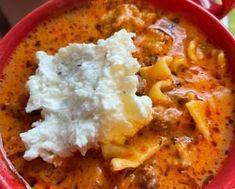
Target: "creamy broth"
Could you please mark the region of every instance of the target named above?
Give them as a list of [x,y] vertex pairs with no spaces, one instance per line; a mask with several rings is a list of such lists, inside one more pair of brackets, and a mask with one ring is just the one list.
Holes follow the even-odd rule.
[[[11,58],[4,72],[4,78],[1,84],[0,93],[0,127],[5,149],[9,158],[19,172],[34,189],[49,188],[73,189],[100,188],[105,189],[116,188],[120,189],[131,188],[145,188],[149,189],[156,188],[199,188],[208,183],[219,170],[228,152],[233,133],[235,100],[234,95],[234,87],[230,78],[226,71],[224,53],[208,42],[208,38],[201,33],[195,26],[180,17],[137,0],[93,0],[76,8],[64,10],[55,14],[40,24],[19,44]],[[109,161],[104,160],[100,149],[90,150],[84,158],[78,153],[67,159],[56,159],[54,164],[45,163],[39,158],[29,162],[23,159],[25,148],[18,134],[30,129],[32,123],[40,119],[40,112],[25,114],[25,108],[29,95],[25,85],[30,75],[34,74],[37,67],[35,56],[36,51],[43,50],[50,54],[55,54],[59,48],[66,46],[70,43],[94,43],[99,39],[106,38],[122,28],[137,34],[133,41],[137,47],[137,51],[133,56],[137,58],[142,67],[153,65],[159,58],[168,54],[174,42],[168,34],[160,29],[148,30],[149,26],[165,17],[177,26],[184,29],[186,33],[186,37],[183,42],[183,56],[188,65],[179,68],[169,65],[175,83],[173,88],[164,90],[164,94],[170,101],[154,104],[155,111],[154,118],[150,124],[142,129],[135,137],[125,142],[128,143],[140,136],[150,134],[167,138],[159,151],[137,168],[115,172],[110,169]],[[185,105],[191,97],[187,95],[190,91],[194,98],[201,99],[206,102],[206,115],[210,136],[208,140],[199,132],[193,119]],[[140,79],[140,84],[137,95],[148,95],[150,90],[156,81],[152,79]],[[195,43],[197,46],[196,53],[197,59],[190,54],[190,45],[193,50]],[[132,18],[128,17],[127,11],[132,11]],[[180,115],[176,114],[175,110],[180,111]]]

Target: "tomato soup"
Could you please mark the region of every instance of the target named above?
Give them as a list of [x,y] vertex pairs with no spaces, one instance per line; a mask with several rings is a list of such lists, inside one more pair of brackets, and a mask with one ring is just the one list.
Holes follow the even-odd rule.
[[[17,170],[34,189],[78,189],[99,188],[106,189],[114,188],[118,189],[135,188],[153,189],[158,188],[162,189],[171,188],[200,188],[209,183],[219,170],[228,153],[233,134],[235,106],[235,95],[234,87],[226,68],[226,56],[222,50],[215,47],[199,29],[181,17],[142,1],[134,0],[90,0],[76,7],[66,9],[56,13],[41,23],[17,46],[4,72],[3,80],[0,84],[0,128],[5,150],[9,158]],[[127,168],[119,171],[111,170],[110,161],[104,158],[100,148],[90,150],[84,157],[78,152],[68,158],[55,158],[53,165],[45,162],[39,158],[27,162],[23,157],[25,148],[19,134],[29,130],[33,122],[40,120],[40,110],[27,115],[25,108],[29,97],[29,93],[25,86],[29,76],[33,74],[37,68],[35,56],[36,51],[42,50],[52,55],[56,53],[59,48],[64,47],[71,43],[96,43],[98,39],[105,39],[121,29],[125,29],[136,34],[133,40],[137,50],[133,55],[142,66],[138,74],[139,84],[136,94],[140,96],[145,95],[149,96],[153,102],[153,120],[133,137],[125,141],[124,147],[143,136],[157,137],[161,138],[158,151],[136,168]]]

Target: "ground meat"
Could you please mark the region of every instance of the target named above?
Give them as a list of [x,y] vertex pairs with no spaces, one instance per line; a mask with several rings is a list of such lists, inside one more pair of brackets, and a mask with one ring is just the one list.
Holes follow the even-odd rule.
[[166,128],[171,127],[175,125],[176,125],[179,120],[179,119],[182,114],[182,112],[177,109],[173,108],[169,108],[167,109],[161,106],[158,106],[154,108],[154,112],[153,117],[154,127],[159,127]]
[[143,60],[143,62],[140,62],[142,66],[150,66],[154,65],[157,61],[158,60],[158,56],[147,56],[149,57],[144,57]]
[[126,4],[124,5],[118,6],[115,12],[116,16],[116,20],[113,24],[113,27],[116,29],[126,28],[127,29],[130,31],[135,31],[133,30],[137,27],[141,28],[144,27],[145,23],[139,10],[135,5],[130,5]]
[[144,79],[140,76],[138,76],[138,79],[139,83],[138,83],[136,95],[141,96],[146,94],[147,84],[146,80]]
[[172,100],[178,103],[179,104],[184,104],[190,101],[191,100],[199,99],[203,100],[203,98],[198,91],[190,89],[183,88],[180,88],[167,92],[167,94],[171,99]]
[[157,189],[159,184],[157,178],[156,170],[155,166],[156,165],[151,163],[146,165],[138,171],[138,181],[141,189]]
[[168,51],[168,55],[179,55],[184,56],[184,50],[183,41],[186,37],[186,33],[185,29],[184,29],[177,25],[175,23],[168,19],[164,18],[158,20],[156,20],[158,21],[149,27],[152,28],[159,31],[159,30],[162,31],[172,38],[173,42],[172,46],[169,52]]
[[141,63],[142,62],[147,62],[146,58],[147,60],[150,56],[151,57],[163,56],[167,54],[171,48],[172,44],[172,40],[170,36],[169,36],[165,33],[159,30],[156,30],[151,28],[147,28],[142,35],[138,35],[135,39],[134,42],[136,46],[140,49],[141,49],[139,57]]
[[178,143],[183,143],[187,144],[191,143],[193,139],[191,138],[193,137],[184,136],[182,137],[173,137],[172,139],[175,144]]
[[181,79],[174,75],[172,75],[173,77],[172,76],[174,85],[176,88],[180,88],[181,86]]
[[147,25],[150,24],[156,20],[156,14],[154,13],[144,12],[140,12],[139,8],[135,5],[131,4],[124,4],[117,6],[115,9],[111,10],[106,14],[102,17],[101,22],[102,33],[108,33],[119,30],[123,28],[124,28],[130,32],[136,32],[136,30],[139,30],[143,28]]
[[187,136],[182,136],[184,137],[173,137],[172,140],[175,145],[176,148],[178,152],[179,158],[180,158],[178,162],[182,167],[187,167],[191,166],[192,162],[191,161],[190,154],[187,147],[189,143],[191,143],[193,139],[192,138]]

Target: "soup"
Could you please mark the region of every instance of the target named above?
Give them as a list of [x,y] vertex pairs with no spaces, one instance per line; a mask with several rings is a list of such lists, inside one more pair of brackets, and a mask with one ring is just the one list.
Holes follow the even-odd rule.
[[[13,54],[5,71],[0,91],[0,127],[5,149],[8,156],[17,170],[34,189],[47,188],[141,188],[200,188],[207,184],[219,170],[228,153],[233,134],[234,116],[234,87],[226,69],[226,57],[222,51],[211,44],[206,36],[202,34],[200,30],[184,19],[174,14],[157,8],[141,1],[133,0],[100,0],[96,1],[92,0],[87,3],[83,3],[77,7],[64,10],[55,14],[37,26],[18,46]],[[29,93],[25,86],[29,76],[33,74],[37,68],[35,53],[41,50],[53,55],[62,47],[66,46],[70,43],[96,43],[98,39],[105,39],[122,29],[136,33],[133,40],[137,50],[133,55],[137,59],[141,66],[140,70],[137,74],[139,78],[139,86],[136,94],[140,96],[147,95],[152,99],[154,112],[152,121],[132,137],[127,139],[121,147],[128,149],[135,141],[142,140],[140,146],[143,154],[147,153],[145,148],[150,139],[158,140],[158,149],[135,168],[127,167],[118,171],[111,168],[110,158],[105,159],[105,148],[90,149],[85,157],[76,151],[73,156],[66,158],[55,158],[53,164],[46,163],[40,158],[27,162],[23,157],[25,147],[19,135],[29,130],[33,122],[40,120],[40,111],[35,111],[29,114],[24,111],[29,97]],[[110,145],[108,151],[115,149],[116,145]]]

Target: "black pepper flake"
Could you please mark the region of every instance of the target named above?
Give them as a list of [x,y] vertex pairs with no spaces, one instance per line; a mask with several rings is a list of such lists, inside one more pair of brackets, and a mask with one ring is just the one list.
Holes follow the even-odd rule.
[[147,59],[143,61],[143,65],[146,66],[151,66],[158,60],[158,56],[151,56],[147,58],[145,58]]
[[33,187],[34,187],[37,182],[38,181],[34,178],[30,178],[29,183],[30,186]]
[[1,75],[0,76],[0,82],[2,82],[5,78],[5,76],[7,75],[3,74]]
[[169,145],[165,145],[165,149],[170,149],[170,146]]
[[53,48],[49,48],[49,52],[50,51],[52,52],[56,50]]
[[203,184],[203,185],[207,185],[214,177],[215,176],[211,174],[211,175],[208,176],[204,179]]
[[125,176],[125,178],[133,175],[134,171],[133,169],[127,169]]
[[196,126],[194,121],[193,123],[192,123],[189,125],[192,130],[196,130]]
[[216,147],[217,145],[218,144],[214,141],[211,142],[212,146]]
[[109,10],[113,7],[109,4],[106,5],[106,10]]
[[217,80],[221,80],[221,76],[219,74],[215,74],[214,76]]
[[102,25],[98,24],[96,26],[96,30],[100,32],[101,32],[102,27],[100,26]]
[[229,120],[229,124],[234,124],[234,120],[230,119]]
[[176,88],[180,88],[181,86],[181,84],[179,80],[176,80],[175,79],[174,84]]
[[175,76],[177,76],[177,73],[173,71],[172,70],[172,74]]
[[213,127],[212,130],[216,133],[220,133],[220,131],[218,127],[217,125],[217,127]]
[[56,182],[56,185],[59,185],[65,181],[67,177],[66,176],[62,178]]
[[6,109],[6,105],[4,104],[0,104],[0,111],[5,111]]
[[171,33],[173,32],[171,30],[175,28],[177,26],[175,24],[171,24],[166,28],[168,29],[172,32]]
[[36,47],[40,47],[41,43],[40,41],[36,41],[35,46]]
[[32,65],[33,64],[29,61],[26,61],[26,68],[30,68]]
[[91,43],[95,41],[95,38],[93,37],[89,37],[88,39],[89,40],[87,41]]

